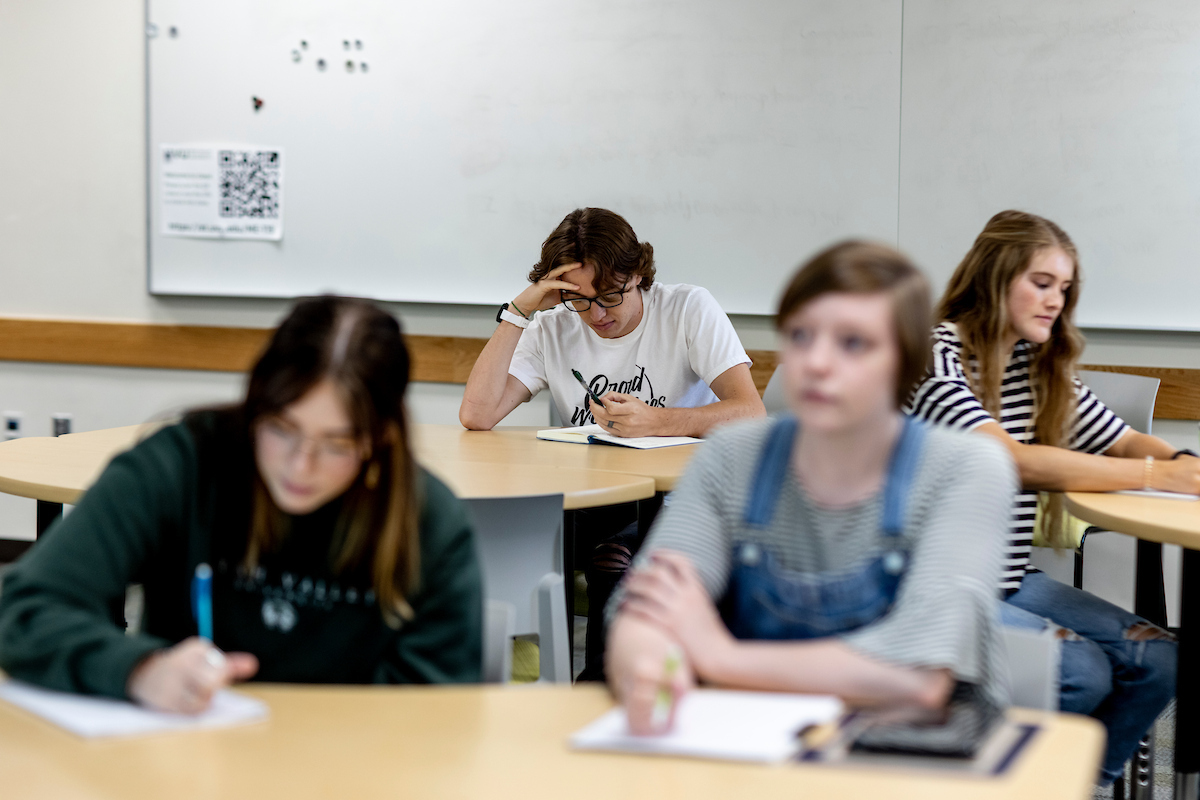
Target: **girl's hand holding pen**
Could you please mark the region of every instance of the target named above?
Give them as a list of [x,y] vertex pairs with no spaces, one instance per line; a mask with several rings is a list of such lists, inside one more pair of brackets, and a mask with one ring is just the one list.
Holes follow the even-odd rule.
[[665,733],[673,727],[679,700],[696,685],[688,662],[677,646],[673,646],[664,654],[645,653],[630,674],[623,696],[630,732],[636,735],[655,735]]
[[162,711],[193,714],[204,711],[209,705],[216,691],[232,684],[250,679],[258,670],[258,659],[250,653],[223,653],[207,640],[199,637],[191,637],[173,647],[153,653],[134,668],[127,682],[127,695],[139,704]]
[[597,424],[604,428],[605,432],[615,436],[630,438],[659,435],[662,429],[659,419],[664,409],[650,406],[635,396],[614,392],[608,392],[601,398],[604,405],[600,406],[593,401],[589,401],[589,408]]

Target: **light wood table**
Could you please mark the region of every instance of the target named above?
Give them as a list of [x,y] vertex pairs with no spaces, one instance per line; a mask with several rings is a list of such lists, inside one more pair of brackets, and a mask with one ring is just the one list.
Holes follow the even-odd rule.
[[1176,703],[1175,764],[1175,800],[1196,800],[1200,795],[1200,684],[1196,680],[1200,664],[1200,635],[1195,628],[1200,622],[1200,519],[1200,501],[1185,501],[1107,493],[1070,492],[1065,494],[1067,509],[1074,515],[1094,525],[1154,542],[1181,545],[1183,549]]
[[[573,462],[517,458],[515,450],[462,447],[440,447],[435,445],[416,448],[418,460],[464,498],[481,498],[563,493],[566,511],[648,499],[654,495],[658,484],[654,476],[628,470],[592,468],[578,458]],[[37,499],[47,504],[77,503],[111,459],[154,431],[155,427],[129,426],[54,437],[27,437],[0,443],[0,492]],[[414,438],[420,443],[452,441],[443,429],[458,426],[416,426]],[[578,446],[580,450],[612,450],[616,448]],[[655,466],[654,472],[666,472],[668,468]],[[471,433],[457,427],[461,434]],[[524,439],[533,440],[532,432]]]
[[288,798],[414,799],[485,798],[603,800],[704,800],[708,798],[827,798],[877,800],[983,798],[1082,800],[1091,797],[1103,736],[1099,723],[1083,717],[1020,711],[1013,714],[1045,725],[1019,763],[1002,779],[953,778],[934,774],[868,771],[792,765],[761,766],[682,759],[570,752],[566,737],[611,707],[607,693],[599,687],[293,687],[250,684],[242,689],[271,705],[271,719],[254,725],[223,730],[167,734],[131,740],[84,741],[0,702],[0,781],[5,799],[95,800],[157,798],[184,800]]
[[447,459],[503,464],[540,465],[558,468],[596,470],[653,478],[657,492],[667,492],[673,489],[698,449],[698,445],[685,445],[647,450],[598,445],[584,445],[540,440],[536,438],[537,427],[500,427],[490,431],[468,431],[457,425],[421,425],[414,428],[414,448],[419,457],[432,460]]

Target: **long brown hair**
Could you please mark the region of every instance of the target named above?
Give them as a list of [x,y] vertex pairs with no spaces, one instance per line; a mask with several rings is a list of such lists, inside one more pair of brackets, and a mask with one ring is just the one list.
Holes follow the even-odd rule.
[[834,292],[862,294],[886,293],[892,300],[893,323],[899,355],[894,405],[899,409],[918,383],[928,372],[932,354],[930,286],[922,272],[903,254],[888,245],[852,240],[833,245],[814,256],[797,271],[783,293],[775,319],[776,329],[780,330],[793,313],[821,295]]
[[647,242],[639,242],[636,233],[622,216],[606,209],[598,208],[582,208],[569,213],[543,243],[540,258],[528,275],[530,282],[536,282],[558,266],[578,262],[592,265],[595,270],[594,287],[601,292],[619,288],[634,276],[641,276],[640,289],[645,292],[654,282],[655,270],[652,246]]
[[[1054,246],[1064,251],[1073,261],[1073,279],[1065,293],[1063,307],[1045,344],[1032,344],[1031,379],[1035,405],[1034,436],[1039,445],[1064,446],[1076,407],[1075,370],[1085,342],[1072,320],[1081,285],[1078,251],[1068,235],[1052,221],[1026,212],[1007,210],[992,216],[952,276],[936,311],[938,320],[955,322],[962,345],[962,363],[969,385],[986,410],[1000,420],[1002,376],[1009,354],[1002,349],[1010,328],[1007,298],[1014,281],[1024,273],[1036,253]],[[1057,547],[1063,545],[1061,494],[1051,492],[1043,522],[1045,540]]]
[[[397,320],[366,300],[326,296],[299,301],[273,335],[250,375],[246,397],[238,415],[251,443],[259,423],[283,411],[324,379],[335,385],[351,419],[355,438],[367,442],[370,447],[356,480],[345,493],[331,553],[332,566],[338,573],[369,561],[371,578],[384,618],[395,628],[413,615],[408,599],[417,590],[420,572],[418,472],[410,450],[403,399],[409,378],[409,355]],[[252,572],[262,555],[276,550],[287,534],[286,516],[275,506],[257,471],[244,566]]]

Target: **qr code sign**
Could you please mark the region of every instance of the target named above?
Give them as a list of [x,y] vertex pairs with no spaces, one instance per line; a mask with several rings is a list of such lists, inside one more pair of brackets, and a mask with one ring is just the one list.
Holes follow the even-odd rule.
[[253,151],[221,150],[218,154],[219,178],[219,216],[226,218],[251,218],[278,219],[280,200],[280,155],[278,151]]

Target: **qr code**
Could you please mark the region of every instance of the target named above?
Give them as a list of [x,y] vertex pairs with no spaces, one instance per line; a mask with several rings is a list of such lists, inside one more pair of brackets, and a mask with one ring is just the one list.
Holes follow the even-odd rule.
[[280,155],[278,151],[248,151],[220,150],[218,156],[220,192],[219,205],[219,216],[230,218],[255,218],[278,219],[280,198]]

